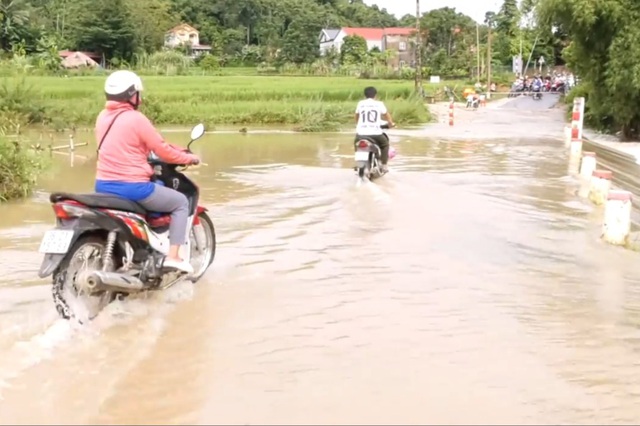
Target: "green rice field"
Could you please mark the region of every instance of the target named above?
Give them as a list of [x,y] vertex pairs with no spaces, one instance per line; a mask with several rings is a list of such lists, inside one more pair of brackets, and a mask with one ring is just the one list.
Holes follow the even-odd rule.
[[[429,121],[430,117],[427,107],[413,95],[413,82],[397,80],[364,80],[351,77],[235,76],[143,76],[144,90],[143,110],[157,125],[190,125],[202,121],[209,126],[238,125],[283,125],[303,131],[316,131],[329,130],[352,122],[355,105],[361,98],[364,87],[372,85],[378,89],[379,99],[384,100],[398,125],[418,124]],[[31,103],[38,101],[39,116],[44,116],[49,125],[61,128],[92,125],[104,104],[103,87],[105,76],[53,77],[35,77],[7,78],[3,83],[4,99],[1,103],[7,104],[7,98],[14,98],[12,103],[27,102],[23,98],[27,92]],[[440,87],[427,85],[424,90],[433,92]]]

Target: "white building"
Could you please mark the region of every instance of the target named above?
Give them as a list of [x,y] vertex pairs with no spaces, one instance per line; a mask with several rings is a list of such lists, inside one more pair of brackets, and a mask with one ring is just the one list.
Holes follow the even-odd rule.
[[191,26],[183,23],[166,32],[164,46],[168,48],[175,48],[188,45],[195,56],[211,51],[211,46],[201,45],[199,39],[199,32]]

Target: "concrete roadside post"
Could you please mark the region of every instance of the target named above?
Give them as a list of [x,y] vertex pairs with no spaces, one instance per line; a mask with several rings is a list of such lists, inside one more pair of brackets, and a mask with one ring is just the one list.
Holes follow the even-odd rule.
[[595,171],[597,167],[596,154],[595,152],[582,152],[582,158],[580,166],[580,177],[586,180],[590,180],[594,171]]
[[[580,187],[578,191],[578,195],[583,198],[588,198],[590,193],[591,179],[593,173],[596,169],[596,152],[583,152],[582,157],[579,162],[579,168],[578,173],[579,175]],[[572,169],[571,172],[575,172],[575,166],[571,164]]]
[[571,127],[571,132],[570,153],[572,157],[579,157],[582,150],[582,132],[584,109],[584,97],[574,98]]
[[571,127],[568,125],[564,127],[564,143],[565,147],[569,148],[571,145],[571,140],[572,142],[571,136],[572,132],[571,131]]
[[631,227],[632,193],[628,191],[609,191],[605,205],[604,220],[602,231],[602,237],[605,242],[614,245],[626,245],[630,233]]
[[605,170],[595,170],[592,174],[590,185],[589,198],[595,205],[603,205],[607,201],[607,197],[612,185],[613,172]]

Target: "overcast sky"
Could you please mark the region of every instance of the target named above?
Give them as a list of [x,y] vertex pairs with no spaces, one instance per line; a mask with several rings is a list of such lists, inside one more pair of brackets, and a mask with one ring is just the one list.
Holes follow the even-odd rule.
[[[466,14],[479,22],[483,22],[485,13],[490,10],[497,12],[503,0],[421,0],[421,12],[426,12],[432,9],[438,9],[446,6],[454,8],[458,11]],[[415,15],[416,7],[416,0],[364,0],[368,5],[375,4],[380,8],[385,8],[390,12],[399,17],[409,14]]]

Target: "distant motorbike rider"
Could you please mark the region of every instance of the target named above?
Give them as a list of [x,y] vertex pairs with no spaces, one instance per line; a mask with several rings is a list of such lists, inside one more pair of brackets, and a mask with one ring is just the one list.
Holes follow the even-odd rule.
[[542,81],[540,77],[539,76],[535,76],[532,86],[533,92],[540,92],[542,88]]
[[383,120],[387,121],[390,128],[395,126],[392,118],[385,105],[382,101],[377,100],[377,91],[375,87],[368,87],[364,89],[365,100],[359,101],[355,110],[356,133],[355,142],[364,138],[374,141],[381,151],[381,171],[384,173],[388,171],[387,165],[389,157],[389,140],[381,128]]

